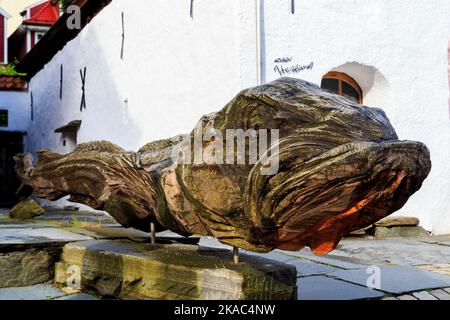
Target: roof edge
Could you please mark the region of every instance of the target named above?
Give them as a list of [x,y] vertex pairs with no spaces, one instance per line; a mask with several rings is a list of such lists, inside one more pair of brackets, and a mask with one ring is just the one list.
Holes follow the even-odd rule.
[[32,78],[61,50],[63,49],[66,44],[77,36],[81,31],[101,10],[112,2],[112,0],[75,0],[72,5],[76,5],[80,8],[81,16],[81,29],[67,29],[67,23],[68,19],[72,15],[65,12],[42,38],[20,62],[16,67],[17,72],[26,73],[28,80]]
[[10,14],[4,9],[0,6],[0,14],[8,19],[12,17],[12,15]]

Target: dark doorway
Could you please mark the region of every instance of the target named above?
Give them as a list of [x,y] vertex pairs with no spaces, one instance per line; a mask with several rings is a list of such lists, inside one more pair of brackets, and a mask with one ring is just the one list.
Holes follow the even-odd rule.
[[14,205],[18,202],[18,198],[16,192],[20,184],[20,182],[15,172],[14,167],[15,164],[13,158],[17,154],[23,152],[23,133],[5,132],[0,130],[0,207],[6,208]]

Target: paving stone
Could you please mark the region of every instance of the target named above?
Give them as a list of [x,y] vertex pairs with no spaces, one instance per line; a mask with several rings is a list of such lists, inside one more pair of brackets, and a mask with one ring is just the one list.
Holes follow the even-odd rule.
[[275,250],[271,252],[266,254],[251,253],[259,256],[263,258],[275,260],[281,262],[287,262],[291,260],[295,259],[295,257],[291,255],[288,254],[291,252],[287,253],[280,250]]
[[299,258],[297,259],[292,259],[285,262],[285,263],[294,265],[297,269],[297,276],[302,277],[314,275],[330,274],[343,269],[341,269],[322,264],[303,259]]
[[29,223],[17,221],[8,221],[7,223],[3,222],[0,222],[0,230],[11,229],[32,229],[53,228],[57,228],[59,227],[49,223],[48,224],[40,223]]
[[346,257],[338,256],[333,254],[329,254],[325,256],[319,256],[315,255],[308,249],[304,249],[296,252],[289,252],[289,254],[295,256],[312,261],[313,261],[334,267],[337,267],[343,269],[359,269],[367,266],[367,264],[360,263],[360,261],[356,259],[351,259]]
[[[376,240],[356,239],[352,238],[342,240],[338,246],[331,254],[337,256],[353,260],[357,259],[364,264],[372,265],[385,264],[410,265],[445,264],[450,264],[450,247],[441,245],[434,244],[412,239],[395,238],[380,240]],[[432,239],[435,237],[429,237]]]
[[400,300],[395,297],[387,297],[382,299],[383,300]]
[[348,300],[365,299],[382,297],[384,294],[378,291],[357,285],[323,276],[312,276],[306,277],[299,278],[297,282],[298,292],[298,300]]
[[443,289],[443,290],[449,293],[450,293],[450,287],[446,288]]
[[38,285],[25,287],[11,288],[6,288],[0,289],[0,300],[48,300],[64,296],[64,293],[59,289],[49,285],[45,284],[40,284]]
[[450,264],[432,264],[428,265],[417,265],[414,267],[442,274],[448,276],[450,276]]
[[439,289],[440,290],[434,290],[430,292],[431,294],[440,300],[450,300],[450,293],[447,292],[443,290]]
[[34,219],[34,221],[42,222],[51,221],[57,221],[62,223],[71,224],[75,221],[79,223],[88,223],[104,225],[115,225],[120,226],[112,217],[104,212],[98,211],[67,211],[59,209],[60,210],[46,210],[45,214]]
[[417,238],[417,240],[428,243],[434,244],[438,244],[450,246],[450,235],[446,234],[448,235],[437,235],[430,237],[421,237]]
[[69,231],[73,233],[84,235],[96,239],[128,239],[136,241],[144,241],[150,239],[150,234],[142,231],[131,228],[103,226],[92,225],[92,226],[87,225],[85,226],[70,228]]
[[16,245],[31,245],[35,244],[58,243],[87,240],[91,239],[91,237],[75,234],[61,229],[55,228],[13,228],[9,229],[5,229],[1,230],[0,235],[0,248],[10,247]]
[[441,240],[443,241],[438,241],[438,244],[450,247],[450,240]]
[[420,292],[416,292],[412,293],[414,297],[415,297],[419,300],[438,300],[437,298],[426,291],[418,291]]
[[264,258],[273,260],[293,265],[297,268],[297,276],[301,277],[313,275],[319,275],[332,273],[342,269],[333,267],[328,265],[297,257],[292,255],[292,252],[290,251],[275,250],[269,253],[265,254],[256,253],[248,251],[243,250],[246,254],[258,256]]
[[79,293],[81,294],[76,294],[68,295],[54,299],[55,300],[79,300],[83,301],[90,300],[99,300],[99,299],[91,295],[84,293]]
[[400,300],[417,300],[414,296],[410,295],[402,295],[397,297],[399,301]]
[[[401,266],[379,266],[380,272],[381,287],[376,289],[386,292],[399,294],[400,293],[409,292],[433,288],[440,288],[450,286],[450,277],[445,276],[435,273],[422,270],[416,268]],[[368,279],[375,273],[367,268],[362,269],[354,270],[342,270],[331,274],[331,276],[347,281],[366,286]]]

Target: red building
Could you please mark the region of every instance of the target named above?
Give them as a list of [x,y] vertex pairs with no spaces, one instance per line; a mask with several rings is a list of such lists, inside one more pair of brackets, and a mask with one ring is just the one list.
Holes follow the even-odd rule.
[[8,38],[9,47],[8,54],[11,61],[15,59],[20,61],[35,45],[44,35],[59,18],[60,16],[60,10],[59,3],[52,4],[52,0],[44,0],[27,7],[21,12],[23,18],[23,22],[13,34]]
[[8,50],[7,31],[7,20],[11,17],[10,14],[0,7],[0,64],[8,64]]

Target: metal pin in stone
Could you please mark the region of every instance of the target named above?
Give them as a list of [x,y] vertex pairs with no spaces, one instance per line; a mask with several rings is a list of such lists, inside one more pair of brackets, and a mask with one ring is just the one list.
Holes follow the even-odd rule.
[[235,246],[233,246],[233,262],[234,264],[238,264],[240,259],[239,254],[239,248]]
[[150,232],[151,244],[155,244],[156,242],[155,229],[155,225],[152,221],[150,224]]

